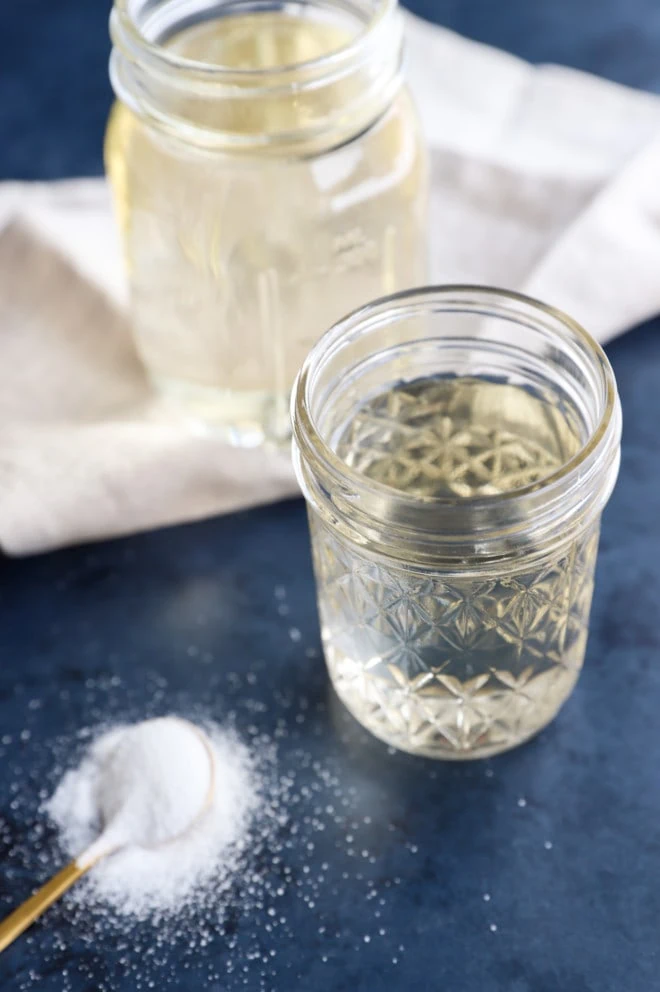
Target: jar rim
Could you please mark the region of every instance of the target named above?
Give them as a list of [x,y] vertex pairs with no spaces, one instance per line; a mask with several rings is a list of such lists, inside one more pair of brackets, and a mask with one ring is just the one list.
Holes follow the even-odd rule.
[[[119,45],[125,43],[161,69],[185,73],[200,80],[229,84],[235,81],[240,85],[252,83],[257,86],[267,85],[269,80],[278,80],[290,73],[308,73],[313,77],[340,72],[344,66],[358,60],[365,48],[380,32],[381,25],[385,24],[398,9],[398,0],[377,0],[374,9],[359,31],[344,44],[322,55],[303,61],[257,69],[233,67],[189,58],[148,39],[128,9],[132,0],[115,0],[111,16],[111,32],[113,43]],[[273,8],[272,0],[234,0],[229,4],[239,9],[245,5],[251,13]],[[303,0],[312,4],[314,0]]]
[[[537,494],[549,493],[565,481],[579,476],[582,468],[611,435],[610,427],[615,424],[615,441],[618,446],[620,430],[620,410],[614,374],[603,348],[578,322],[560,309],[519,292],[475,284],[440,284],[406,290],[383,297],[353,311],[325,332],[310,351],[300,370],[293,388],[291,407],[294,441],[302,452],[321,460],[336,482],[352,484],[356,488],[396,500],[401,506],[446,509],[453,507],[464,509],[490,508]],[[390,316],[431,311],[434,303],[443,305],[435,312],[450,311],[480,313],[489,316],[500,316],[486,309],[498,304],[516,304],[525,308],[527,314],[552,318],[554,333],[565,341],[577,342],[598,373],[605,394],[599,421],[579,450],[547,476],[526,486],[494,494],[482,494],[473,497],[412,495],[370,478],[352,468],[338,456],[324,437],[311,411],[311,393],[314,371],[328,355],[336,350],[356,332],[366,332],[379,316],[387,323]],[[516,316],[502,312],[501,316]]]

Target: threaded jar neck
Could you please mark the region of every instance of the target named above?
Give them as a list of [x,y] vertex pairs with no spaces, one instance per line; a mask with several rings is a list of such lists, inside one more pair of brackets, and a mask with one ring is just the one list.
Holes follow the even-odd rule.
[[[601,347],[571,317],[519,294],[475,286],[442,286],[410,291],[377,301],[345,318],[322,337],[308,357],[298,377],[292,399],[294,461],[301,486],[310,505],[348,539],[382,555],[459,572],[501,567],[502,563],[554,553],[558,544],[571,541],[600,514],[613,488],[619,465],[621,413],[613,372]],[[572,448],[530,483],[499,492],[478,491],[476,495],[412,493],[393,488],[360,472],[338,454],[338,436],[347,430],[367,399],[389,388],[427,380],[430,376],[443,386],[457,382],[506,386],[524,403],[537,404],[548,424],[565,422],[571,427]]]
[[403,28],[396,0],[299,0],[283,5],[275,0],[115,0],[110,22],[113,49],[110,62],[111,81],[117,97],[148,123],[189,144],[232,152],[304,156],[341,145],[363,131],[384,113],[399,89]]

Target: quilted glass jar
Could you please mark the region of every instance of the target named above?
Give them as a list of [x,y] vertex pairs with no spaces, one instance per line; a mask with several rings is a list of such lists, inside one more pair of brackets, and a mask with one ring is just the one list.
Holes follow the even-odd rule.
[[621,415],[613,372],[600,346],[569,317],[536,301],[507,292],[476,287],[437,287],[399,294],[364,307],[333,327],[312,350],[297,380],[292,403],[296,471],[308,504],[323,642],[330,675],[339,697],[365,727],[396,748],[440,758],[468,758],[491,755],[521,743],[549,723],[572,691],[584,660],[601,513],[614,485],[619,465]]
[[375,296],[414,285],[426,279],[427,161],[414,108],[401,74],[403,21],[395,0],[214,0],[115,0],[111,21],[112,38],[111,79],[118,98],[106,132],[106,162],[120,224],[130,288],[132,324],[140,353],[156,387],[179,403],[199,423],[209,425],[239,446],[289,439],[289,399],[292,382],[307,352],[332,322]]

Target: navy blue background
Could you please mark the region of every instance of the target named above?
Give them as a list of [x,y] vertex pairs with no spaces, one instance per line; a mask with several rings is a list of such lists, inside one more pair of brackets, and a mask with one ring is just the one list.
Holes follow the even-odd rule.
[[[112,94],[107,77],[109,2],[91,0],[4,0],[0,14],[0,177],[37,179],[96,174],[102,172],[102,136]],[[416,0],[407,4],[414,12],[480,41],[492,44],[535,62],[558,62],[592,72],[628,85],[660,92],[660,5],[654,0]]]
[[[22,561],[0,560],[0,915],[26,896],[58,864],[55,840],[38,815],[39,790],[53,787],[54,742],[102,719],[175,711],[233,717],[245,735],[280,732],[278,767],[296,776],[298,834],[284,827],[282,842],[287,884],[277,906],[288,922],[272,934],[265,931],[266,909],[247,912],[237,890],[229,935],[210,922],[209,945],[191,955],[185,936],[174,935],[154,965],[143,952],[154,940],[149,924],[134,927],[126,950],[97,923],[91,943],[70,906],[56,908],[0,958],[0,989],[54,992],[130,992],[148,975],[159,990],[370,990],[386,982],[392,992],[623,992],[659,990],[660,850],[660,453],[660,323],[654,322],[625,336],[608,348],[619,382],[625,421],[621,477],[605,517],[587,662],[578,689],[554,725],[528,746],[489,762],[452,767],[393,754],[369,738],[332,700],[320,658],[308,656],[319,645],[304,507],[298,502]],[[6,178],[48,178],[101,172],[101,134],[111,95],[106,79],[107,6],[94,0],[23,0],[4,4],[0,19],[0,175]],[[419,0],[417,12],[530,59],[569,63],[632,85],[660,91],[660,8],[655,0]],[[339,795],[348,801],[314,838],[304,823],[315,803],[336,802]],[[237,960],[256,946],[273,960],[237,975]],[[300,895],[309,875],[316,881],[314,905]],[[351,830],[370,858],[349,853]],[[76,748],[60,742],[54,753],[67,762]],[[319,784],[318,768],[326,769],[339,785]]]

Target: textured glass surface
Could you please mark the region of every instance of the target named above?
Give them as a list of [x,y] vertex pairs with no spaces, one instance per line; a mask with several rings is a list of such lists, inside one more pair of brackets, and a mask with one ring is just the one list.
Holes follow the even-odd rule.
[[535,545],[529,520],[521,517],[519,531],[510,538],[513,559],[485,569],[477,557],[454,561],[450,570],[418,565],[401,555],[383,556],[382,546],[390,540],[388,491],[424,498],[440,497],[475,506],[475,499],[499,497],[541,482],[579,451],[580,442],[573,413],[535,391],[488,379],[455,376],[425,378],[387,388],[364,400],[338,433],[335,449],[348,466],[383,486],[383,518],[374,545],[354,546],[339,530],[329,529],[312,511],[311,520],[324,643],[331,677],[341,698],[361,722],[380,737],[404,749],[440,756],[473,757],[512,747],[546,725],[572,690],[584,658],[597,543],[595,528],[549,550]]
[[377,736],[400,748],[439,757],[477,757],[515,746],[548,723],[571,692],[583,663],[598,541],[597,528],[576,541],[561,556],[536,568],[500,577],[446,578],[434,572],[419,573],[391,563],[376,562],[367,552],[349,544],[310,513],[324,647],[330,675],[340,697],[357,718]]

